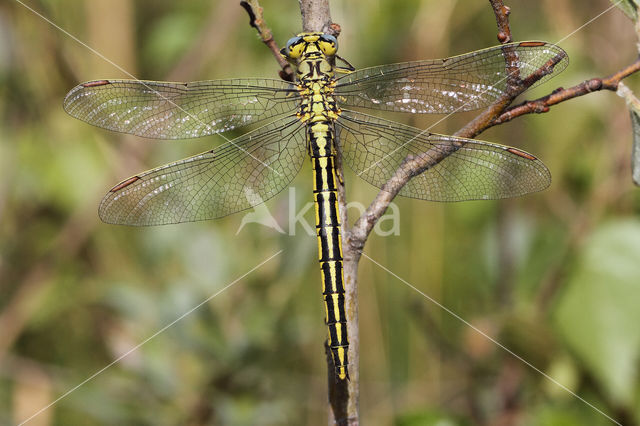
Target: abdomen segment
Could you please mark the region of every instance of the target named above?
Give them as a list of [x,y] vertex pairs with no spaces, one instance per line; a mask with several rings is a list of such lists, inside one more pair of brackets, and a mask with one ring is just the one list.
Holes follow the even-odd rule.
[[325,319],[328,329],[328,345],[330,349],[336,372],[336,377],[340,380],[348,379],[348,350],[347,323],[345,309],[345,293],[343,277],[343,262],[341,242],[339,211],[337,199],[336,176],[333,153],[331,148],[333,141],[333,127],[331,123],[325,122],[318,122],[309,126],[308,133],[314,177],[314,196],[319,258],[326,314]]

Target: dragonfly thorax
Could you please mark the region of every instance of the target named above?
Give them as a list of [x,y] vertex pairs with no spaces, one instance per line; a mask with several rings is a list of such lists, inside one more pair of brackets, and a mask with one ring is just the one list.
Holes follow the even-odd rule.
[[302,100],[297,115],[304,122],[313,122],[335,120],[339,112],[333,96],[335,81],[334,75],[335,61],[334,57],[337,50],[337,40],[333,36],[322,33],[302,33],[289,40],[281,52],[296,69],[297,86]]

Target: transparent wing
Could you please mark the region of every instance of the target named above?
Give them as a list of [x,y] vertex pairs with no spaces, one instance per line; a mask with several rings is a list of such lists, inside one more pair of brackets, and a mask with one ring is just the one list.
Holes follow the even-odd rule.
[[413,177],[400,191],[400,195],[427,200],[448,202],[481,199],[494,199],[512,197],[542,190],[549,186],[551,180],[550,173],[543,163],[532,155],[518,149],[486,142],[428,133],[416,128],[351,111],[343,111],[336,124],[337,138],[344,160],[359,176],[380,189],[388,180],[405,178],[406,174],[398,171],[404,161],[423,161],[429,165],[424,172]]
[[102,220],[108,223],[143,226],[176,223],[217,218],[246,209],[261,203],[277,194],[291,182],[301,167],[306,154],[306,142],[303,124],[295,118],[287,117],[243,135],[218,149],[210,151],[176,162],[165,165],[132,177],[115,186],[103,199],[99,208],[99,214]]
[[524,79],[535,78],[536,74],[542,72],[543,76],[535,83],[538,84],[560,73],[568,65],[568,55],[560,48],[552,44],[541,42],[522,42],[498,46],[444,59],[418,61],[385,65],[359,70],[338,79],[335,91],[337,99],[341,106],[360,107],[381,110],[417,113],[449,113],[479,109],[495,102],[507,90],[507,81],[509,77]]
[[199,137],[221,132],[293,112],[300,103],[296,88],[283,81],[270,79],[234,79],[181,83],[128,80],[103,80],[84,83],[77,86],[68,93],[64,100],[64,109],[72,116],[93,125],[110,130],[132,134],[144,137],[164,139],[177,139]]

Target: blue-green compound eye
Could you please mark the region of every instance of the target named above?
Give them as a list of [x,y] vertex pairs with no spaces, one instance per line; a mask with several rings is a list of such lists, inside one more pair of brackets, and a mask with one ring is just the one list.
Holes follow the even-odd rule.
[[286,44],[286,50],[288,51],[292,45],[300,41],[301,39],[301,37],[297,36],[289,39]]
[[333,43],[336,49],[338,48],[338,43],[336,37],[332,36],[334,35],[325,34],[321,37],[328,42]]

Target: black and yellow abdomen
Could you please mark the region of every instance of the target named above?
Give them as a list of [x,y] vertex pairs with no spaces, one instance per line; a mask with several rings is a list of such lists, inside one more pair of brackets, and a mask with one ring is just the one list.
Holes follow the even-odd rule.
[[337,40],[332,36],[321,33],[303,33],[289,41],[282,52],[296,67],[296,76],[301,102],[297,115],[301,122],[306,125],[308,146],[314,174],[314,182],[313,186],[319,259],[325,308],[325,319],[328,329],[328,343],[335,368],[336,378],[340,380],[348,379],[348,352],[347,321],[345,309],[345,292],[343,276],[343,262],[340,221],[335,163],[335,133],[334,124],[340,113],[333,98],[335,63],[334,55],[337,48]]
[[347,323],[345,311],[345,290],[343,280],[343,263],[339,212],[337,194],[335,160],[333,153],[334,131],[332,121],[319,121],[308,125],[307,130],[311,158],[314,175],[314,197],[319,259],[326,315],[325,319],[328,329],[328,343],[335,366],[337,379],[343,380],[348,378],[348,352]]

